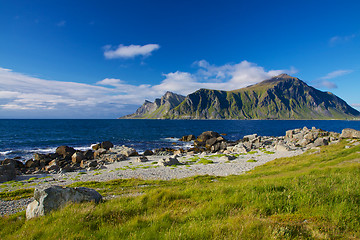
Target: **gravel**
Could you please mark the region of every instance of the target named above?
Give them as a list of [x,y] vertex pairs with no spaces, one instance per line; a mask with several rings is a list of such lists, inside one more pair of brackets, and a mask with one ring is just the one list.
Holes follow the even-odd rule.
[[[62,174],[24,175],[18,176],[16,180],[22,183],[21,185],[3,183],[0,191],[9,191],[26,188],[33,188],[38,186],[67,185],[80,181],[105,181],[123,178],[156,179],[166,180],[189,177],[199,175],[213,175],[218,176],[239,175],[251,170],[257,166],[264,164],[277,158],[295,156],[303,153],[303,150],[299,149],[294,151],[274,151],[273,155],[259,151],[254,154],[241,155],[231,161],[227,161],[219,156],[203,155],[198,155],[198,157],[212,160],[213,164],[205,164],[207,165],[186,162],[191,160],[195,156],[186,156],[178,157],[179,161],[186,164],[175,166],[160,166],[155,163],[165,156],[148,156],[149,162],[136,162],[136,157],[131,157],[127,160],[113,163],[105,165],[103,169],[96,171],[70,172]],[[34,198],[28,198],[11,201],[6,201],[0,200],[0,216],[8,215],[25,210],[26,207]]]

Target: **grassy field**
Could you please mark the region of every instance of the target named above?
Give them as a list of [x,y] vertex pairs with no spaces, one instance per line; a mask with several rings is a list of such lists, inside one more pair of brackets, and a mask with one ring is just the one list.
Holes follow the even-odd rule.
[[0,239],[7,239],[360,239],[360,145],[344,148],[350,144],[344,141],[339,144],[324,147],[319,151],[308,152],[300,156],[275,160],[259,167],[243,175],[224,177],[202,176],[170,181],[148,181],[136,179],[115,180],[108,182],[80,182],[75,185],[94,188],[104,195],[122,195],[120,197],[105,201],[97,205],[92,203],[72,204],[47,216],[27,221],[23,212],[0,220]]

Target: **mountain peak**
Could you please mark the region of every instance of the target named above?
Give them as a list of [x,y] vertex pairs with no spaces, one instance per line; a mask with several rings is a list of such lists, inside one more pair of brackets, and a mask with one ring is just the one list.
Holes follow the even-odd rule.
[[278,75],[272,78],[290,79],[296,78],[294,77],[293,77],[285,73]]

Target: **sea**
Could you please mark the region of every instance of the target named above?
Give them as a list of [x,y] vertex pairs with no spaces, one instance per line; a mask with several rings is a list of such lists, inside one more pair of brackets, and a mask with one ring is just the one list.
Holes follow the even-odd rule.
[[140,153],[148,149],[152,150],[158,148],[166,147],[179,148],[189,148],[192,144],[178,141],[182,136],[191,134],[198,135],[205,131],[214,131],[219,133],[226,134],[225,138],[232,141],[240,139],[245,135],[257,133],[256,134],[264,136],[281,136],[285,135],[286,130],[307,127],[309,128],[314,127],[329,131],[340,132],[345,128],[352,128],[360,131],[360,121],[316,120],[137,120],[103,119],[75,120],[71,119],[63,120],[48,120],[0,119],[0,160],[18,157],[24,161],[32,157],[34,153],[47,153],[54,152],[58,146],[64,145],[71,146],[77,149],[82,150],[90,149],[92,145],[104,141],[110,141],[115,145],[123,145],[134,148]]

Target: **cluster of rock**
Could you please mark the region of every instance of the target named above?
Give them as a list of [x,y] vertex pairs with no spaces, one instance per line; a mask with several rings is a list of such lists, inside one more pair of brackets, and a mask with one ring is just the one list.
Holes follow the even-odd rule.
[[188,149],[184,149],[162,148],[153,150],[147,150],[140,156],[134,148],[123,146],[114,146],[111,142],[107,141],[92,146],[92,150],[80,151],[68,146],[61,146],[57,148],[55,153],[43,154],[35,153],[34,158],[26,161],[25,164],[17,159],[6,159],[0,163],[0,182],[8,181],[14,179],[16,175],[25,174],[52,173],[58,173],[79,170],[90,170],[101,169],[106,164],[125,160],[131,156],[139,156],[135,161],[142,162],[147,162],[147,156],[154,155],[165,157],[157,164],[165,166],[180,164],[175,157],[186,154],[189,155],[205,152],[230,154],[231,153],[246,153],[254,150],[263,149],[271,151],[290,151],[300,148],[305,149],[309,149],[338,142],[341,138],[360,138],[360,131],[352,129],[344,129],[341,134],[314,128],[310,129],[306,127],[286,131],[285,136],[277,137],[258,136],[257,134],[247,135],[237,141],[227,141],[221,134],[211,131],[204,132],[198,136],[192,135],[183,136],[179,141],[193,141],[193,147]]
[[344,129],[341,134],[334,132],[325,131],[314,127],[310,129],[305,127],[303,128],[295,129],[286,131],[286,135],[280,137],[258,136],[257,134],[247,135],[235,142],[227,141],[219,134],[215,132],[209,131],[203,133],[196,138],[194,135],[183,136],[180,140],[185,141],[194,140],[194,148],[188,150],[188,152],[194,151],[199,152],[205,151],[214,153],[215,152],[228,154],[231,153],[246,153],[254,150],[263,149],[281,151],[288,151],[295,150],[302,147],[305,150],[339,142],[340,139],[345,138],[360,138],[360,131],[352,129]]
[[57,148],[55,153],[43,154],[35,153],[33,158],[28,160],[24,163],[16,159],[6,159],[0,163],[0,182],[8,181],[14,179],[16,175],[25,174],[53,173],[68,172],[85,169],[88,170],[93,170],[102,168],[104,164],[124,160],[128,157],[138,155],[135,149],[124,146],[114,146],[110,141],[106,141],[95,145],[91,149],[84,151],[76,150],[72,147],[66,146],[61,146]]

